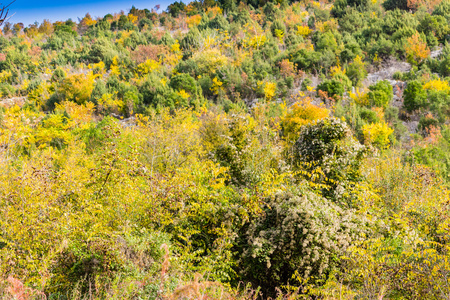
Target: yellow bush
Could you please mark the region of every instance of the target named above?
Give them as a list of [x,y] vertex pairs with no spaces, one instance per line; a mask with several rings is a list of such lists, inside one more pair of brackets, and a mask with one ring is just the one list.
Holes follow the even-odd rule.
[[95,110],[95,103],[89,102],[84,105],[79,105],[73,102],[69,101],[65,101],[57,104],[56,103],[55,112],[63,114],[64,112],[70,117],[68,120],[70,127],[73,128],[79,127],[82,128],[87,128],[89,124],[93,121],[93,117]]
[[12,79],[12,75],[11,71],[5,70],[1,72],[0,73],[0,83],[10,82],[11,77]]
[[98,62],[100,63],[90,64],[89,63],[88,68],[94,71],[97,71],[99,75],[100,74],[104,74],[105,70],[105,63],[102,61]]
[[223,83],[216,77],[213,80],[213,84],[210,89],[215,95],[218,95],[221,90],[223,90],[223,86],[222,88]]
[[120,38],[116,40],[116,44],[117,43],[123,46],[124,45],[124,41],[129,37],[130,37],[133,32],[134,31],[123,31],[121,32],[122,34]]
[[301,36],[305,37],[309,36],[312,32],[312,30],[307,26],[303,25],[299,25],[298,27],[297,25],[297,35],[301,35]]
[[179,53],[181,52],[180,45],[178,41],[178,40],[173,44],[172,44],[170,48],[171,48],[171,52],[175,53]]
[[71,75],[65,78],[62,82],[59,88],[59,92],[65,96],[66,100],[74,101],[79,104],[83,104],[89,100],[95,83],[95,76],[91,71],[87,74],[77,74]]
[[134,16],[134,15],[130,13],[129,15],[128,13],[128,17],[127,15],[129,21],[134,24],[136,25],[138,20],[138,16]]
[[46,98],[47,100],[49,95],[48,90],[49,85],[46,82],[42,83],[36,88],[32,90],[28,93],[28,99],[33,102],[37,104],[39,106],[44,104],[44,101]]
[[31,110],[23,110],[18,106],[14,106],[5,110],[2,115],[2,119],[0,123],[0,147],[7,149],[12,150],[16,147],[28,146],[30,137],[32,137],[33,127],[36,127],[38,123],[40,118],[42,118],[44,114],[39,112],[35,112]]
[[220,7],[216,6],[212,7],[208,7],[207,11],[205,12],[208,14],[212,14],[212,16],[213,18],[217,16],[218,14],[222,14],[222,9]]
[[379,123],[366,124],[362,127],[365,142],[373,145],[379,148],[383,149],[388,148],[390,143],[389,136],[393,133],[393,129],[390,128],[387,123],[381,122],[377,122]]
[[329,116],[329,110],[322,106],[318,106],[311,103],[312,99],[307,97],[300,100],[290,107],[282,119],[282,123],[283,133],[285,140],[289,143],[293,143],[297,140],[302,126],[309,124],[317,120],[323,119]]
[[71,125],[67,121],[67,117],[62,114],[53,114],[48,116],[48,118],[44,119],[40,125],[37,129],[33,137],[33,142],[41,148],[49,146],[62,146],[67,144],[74,138],[69,130]]
[[432,80],[428,82],[423,85],[423,88],[427,90],[446,91],[450,91],[450,87],[447,81],[443,80],[441,80],[440,78],[436,80]]
[[282,43],[285,33],[284,31],[279,29],[275,29],[275,35],[279,40],[280,43]]
[[143,63],[139,64],[137,68],[138,72],[144,75],[148,74],[155,70],[157,70],[160,66],[160,62],[156,61],[152,59],[148,59]]
[[244,45],[257,49],[263,46],[267,40],[267,38],[265,34],[260,34],[252,37],[248,40],[244,41],[245,42]]
[[350,92],[349,95],[352,100],[357,104],[363,106],[365,106],[369,104],[369,98],[367,92],[369,91],[366,89],[361,89],[357,88],[355,92],[355,93]]
[[267,100],[271,100],[275,97],[276,93],[276,83],[272,82],[267,82],[264,84],[264,88],[263,88],[266,101]]
[[115,56],[113,57],[113,61],[110,67],[111,73],[111,74],[116,75],[120,75],[120,70],[118,64],[118,58],[119,57]]
[[344,69],[339,65],[335,66],[332,66],[330,69],[330,76],[332,77],[337,76],[341,76],[346,75],[346,70]]
[[200,52],[198,52],[193,55],[193,59],[197,66],[199,73],[214,73],[221,67],[225,65],[228,61],[227,57],[224,56],[219,49],[213,48],[215,49],[210,49]]
[[98,106],[97,108],[99,112],[104,112],[108,113],[112,112],[117,113],[121,112],[124,106],[124,104],[122,100],[117,99],[116,95],[107,93],[107,94],[102,95],[102,96],[98,101]]
[[189,93],[188,93],[183,89],[182,89],[176,93],[178,94],[178,95],[184,99],[189,99],[187,98],[191,97]]

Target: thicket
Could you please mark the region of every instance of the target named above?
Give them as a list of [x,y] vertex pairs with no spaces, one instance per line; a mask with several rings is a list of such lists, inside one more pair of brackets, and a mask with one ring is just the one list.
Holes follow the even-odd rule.
[[[77,22],[71,20],[25,26],[5,22],[0,35],[0,297],[6,299],[353,299],[448,299],[449,271],[450,133],[448,125],[450,108],[450,1],[379,1],[353,0],[319,1],[207,1],[170,4],[166,11],[133,8],[129,11],[95,18],[88,14]],[[401,65],[401,71],[391,74],[390,65]]]

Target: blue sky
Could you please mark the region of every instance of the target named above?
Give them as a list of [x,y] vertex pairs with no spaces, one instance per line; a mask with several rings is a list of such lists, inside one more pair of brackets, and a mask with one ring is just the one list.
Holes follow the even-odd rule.
[[[161,0],[136,0],[132,1],[128,0],[119,1],[91,0],[92,1],[84,0],[62,1],[50,0],[37,0],[33,1],[27,0],[18,0],[10,5],[10,16],[13,15],[8,22],[15,23],[22,22],[26,26],[32,24],[36,21],[40,23],[46,18],[53,22],[70,18],[75,21],[78,21],[77,17],[82,18],[88,12],[94,17],[102,17],[108,13],[118,12],[121,10],[128,11],[133,5],[137,8],[142,9],[146,8],[150,9],[159,4],[162,9],[166,9],[169,4],[175,1]],[[0,0],[3,5],[7,4],[11,1],[5,0]]]

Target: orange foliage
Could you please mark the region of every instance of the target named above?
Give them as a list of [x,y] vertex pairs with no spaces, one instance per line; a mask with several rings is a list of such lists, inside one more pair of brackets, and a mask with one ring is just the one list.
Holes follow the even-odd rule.
[[42,49],[38,46],[33,46],[32,48],[28,50],[28,54],[33,57],[39,57],[42,51]]
[[200,24],[201,20],[201,16],[197,14],[198,15],[194,15],[190,17],[188,17],[186,18],[186,22],[189,28],[191,28]]
[[297,25],[298,25],[302,24],[305,18],[308,14],[305,10],[301,13],[300,14],[294,10],[294,4],[293,6],[286,9],[284,16],[284,21],[287,27],[289,28],[293,28]]
[[422,40],[418,32],[416,32],[413,36],[407,39],[406,52],[407,58],[410,63],[415,64],[419,64],[430,55],[430,51],[425,41]]
[[409,8],[413,10],[416,10],[421,7],[425,7],[428,12],[431,13],[437,5],[441,3],[443,1],[441,0],[407,0],[408,9]]
[[427,129],[426,128],[427,136],[424,140],[426,143],[430,144],[435,145],[438,143],[442,136],[440,128],[432,125]]
[[139,64],[143,63],[149,59],[157,61],[162,57],[163,57],[168,54],[169,50],[167,46],[163,45],[155,45],[151,44],[149,45],[139,45],[135,50],[131,52],[131,57],[135,62]]
[[294,63],[289,61],[289,59],[284,59],[279,63],[280,67],[280,71],[281,75],[285,78],[290,76],[294,76],[296,75],[295,70]]
[[8,283],[10,284],[7,290],[14,298],[14,299],[21,300],[35,299],[35,297],[39,295],[41,299],[46,299],[46,295],[41,292],[35,290],[26,286],[18,279],[11,276],[10,275],[7,279]]
[[222,9],[220,7],[216,6],[214,7],[210,7],[208,8],[206,13],[209,14],[211,13],[213,18],[217,16],[218,14],[222,14]]

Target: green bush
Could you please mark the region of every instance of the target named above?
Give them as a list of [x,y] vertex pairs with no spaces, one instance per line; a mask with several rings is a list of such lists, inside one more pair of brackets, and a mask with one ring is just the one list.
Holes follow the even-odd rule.
[[373,106],[386,108],[389,104],[392,99],[393,95],[393,89],[389,82],[387,81],[380,81],[376,83],[376,84],[369,87],[370,91],[368,92],[369,102],[370,105]]
[[175,90],[184,90],[192,95],[197,95],[197,87],[195,79],[188,74],[179,74],[177,75],[176,75],[171,78],[169,86]]
[[173,107],[174,103],[173,102],[173,94],[170,88],[160,84],[160,78],[153,74],[148,76],[146,80],[139,86],[139,91],[143,97],[143,103],[147,105],[152,105],[153,107],[162,106],[166,106]]
[[277,20],[271,25],[270,29],[274,37],[277,37],[276,33],[277,31],[282,33],[285,34],[286,32],[286,26],[285,26],[283,21],[281,20]]
[[403,136],[404,137],[408,130],[408,129],[399,118],[399,108],[395,107],[388,107],[385,111],[385,118],[386,122],[388,122],[394,130],[394,133],[396,140],[401,140]]
[[96,40],[96,41],[91,47],[91,48],[87,56],[88,61],[95,63],[100,63],[98,62],[103,61],[105,63],[107,67],[109,67],[113,61],[113,58],[119,53],[114,49],[116,49],[115,45],[108,40],[104,38],[100,38]]
[[439,121],[432,117],[426,116],[420,118],[418,126],[418,129],[421,130],[424,135],[428,134],[427,133],[432,127],[437,128],[439,127]]
[[406,0],[385,0],[387,1],[383,2],[383,7],[387,10],[393,10],[397,9],[406,10],[408,9],[408,1]]
[[405,107],[407,111],[412,112],[421,108],[422,108],[426,107],[427,103],[427,94],[423,87],[421,83],[417,81],[412,81],[408,83],[407,87],[404,92],[403,96],[404,100],[404,107]]
[[433,15],[437,15],[445,17],[449,22],[450,18],[450,1],[448,0],[444,0],[438,4],[433,12]]
[[3,83],[1,84],[0,85],[0,97],[11,97],[15,95],[16,93],[16,88],[10,84],[8,83]]
[[339,97],[337,96],[342,97],[345,91],[350,89],[352,85],[352,84],[349,78],[345,75],[337,75],[339,76],[334,76],[333,78],[325,80],[317,86],[317,91],[321,90],[322,91],[327,92],[328,96],[336,98]]
[[66,73],[60,68],[57,68],[53,73],[51,78],[51,82],[59,82],[65,78],[66,77]]
[[441,55],[441,59],[438,67],[439,71],[439,73],[443,76],[450,76],[450,44],[446,43],[446,44]]

